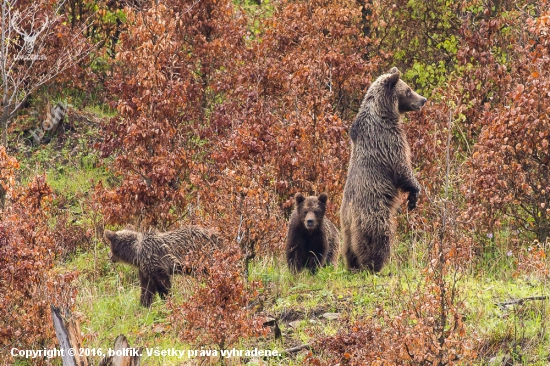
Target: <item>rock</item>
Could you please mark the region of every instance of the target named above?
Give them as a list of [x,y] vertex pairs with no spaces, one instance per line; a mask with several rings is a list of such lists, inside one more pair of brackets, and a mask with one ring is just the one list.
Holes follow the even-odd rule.
[[328,320],[336,320],[342,317],[340,313],[327,313],[329,312],[322,314],[321,317],[323,317]]

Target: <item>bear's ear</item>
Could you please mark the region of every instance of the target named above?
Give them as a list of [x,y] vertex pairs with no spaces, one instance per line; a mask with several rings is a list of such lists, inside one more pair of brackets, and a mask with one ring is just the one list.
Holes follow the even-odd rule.
[[388,74],[400,73],[400,72],[397,67],[393,67],[389,70]]
[[328,197],[326,193],[323,193],[319,195],[318,200],[324,204],[326,204]]
[[104,233],[105,238],[112,242],[116,237],[117,236],[115,232],[109,230],[105,230]]
[[399,80],[401,75],[399,71],[396,67],[394,67],[389,71],[390,76],[387,77],[385,81],[389,88],[391,88],[395,87],[395,86]]
[[302,203],[303,201],[304,203],[305,197],[300,193],[296,193],[295,198],[296,205],[298,205]]

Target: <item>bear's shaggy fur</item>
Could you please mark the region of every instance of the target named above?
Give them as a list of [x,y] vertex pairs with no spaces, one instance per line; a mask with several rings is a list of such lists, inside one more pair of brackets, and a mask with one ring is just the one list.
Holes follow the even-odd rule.
[[114,263],[119,261],[138,267],[141,292],[140,303],[147,308],[151,305],[154,294],[158,292],[162,299],[168,294],[171,287],[171,275],[184,273],[188,274],[192,272],[192,268],[187,268],[184,264],[186,255],[198,253],[210,253],[219,247],[219,240],[216,234],[209,230],[194,226],[190,226],[164,233],[152,232],[142,233],[127,229],[115,232],[108,230],[104,232],[105,238],[109,241],[111,249],[111,259]]
[[311,196],[306,198],[300,193],[296,193],[295,198],[296,206],[292,213],[290,220],[286,243],[286,256],[288,265],[291,271],[295,273],[305,268],[309,269],[313,274],[319,266],[323,266],[329,263],[337,264],[340,239],[338,230],[334,224],[325,216],[327,195],[323,193],[319,197]]
[[365,269],[378,273],[389,258],[391,245],[395,232],[395,215],[400,203],[399,190],[408,192],[408,210],[415,209],[421,187],[414,176],[411,166],[410,150],[402,124],[402,115],[407,112],[421,110],[427,99],[416,93],[401,79],[399,70],[394,67],[390,72],[379,77],[369,88],[349,132],[352,143],[351,155],[341,208],[341,228],[343,236],[343,253],[349,270]]

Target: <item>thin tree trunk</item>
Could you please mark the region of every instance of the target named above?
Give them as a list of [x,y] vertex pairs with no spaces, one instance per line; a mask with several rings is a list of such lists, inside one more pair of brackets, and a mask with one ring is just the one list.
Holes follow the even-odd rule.
[[0,50],[0,69],[1,75],[0,75],[3,91],[1,105],[3,109],[2,115],[0,118],[0,129],[2,129],[2,145],[7,148],[7,129],[10,112],[9,110],[8,95],[8,89],[7,61],[8,51],[7,38],[9,38],[9,34],[7,27],[8,19],[7,21],[8,11],[7,13],[8,4],[6,0],[2,1],[1,14],[1,23],[2,29],[0,43],[1,41]]
[[545,213],[541,212],[541,219],[538,224],[537,233],[537,238],[541,244],[545,243],[550,233],[550,226],[547,218]]
[[7,137],[8,123],[10,114],[9,110],[9,106],[3,104],[4,109],[1,117],[0,118],[0,127],[2,130],[2,145],[7,148],[8,147],[7,142]]

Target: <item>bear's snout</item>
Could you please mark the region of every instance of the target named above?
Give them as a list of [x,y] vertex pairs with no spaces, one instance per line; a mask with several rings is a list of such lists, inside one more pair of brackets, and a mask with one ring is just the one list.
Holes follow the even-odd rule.
[[312,212],[308,212],[305,217],[304,220],[304,222],[306,229],[310,230],[315,229],[317,225],[317,221],[314,213]]
[[402,90],[399,91],[397,100],[399,113],[402,114],[412,111],[420,111],[427,101],[427,98],[409,89],[407,93]]
[[116,255],[115,257],[112,252],[109,252],[108,256],[109,260],[113,263],[116,263],[117,261]]
[[413,102],[412,105],[412,109],[418,111],[420,111],[427,101],[427,98],[426,98],[422,96],[418,95],[419,97],[414,104]]

